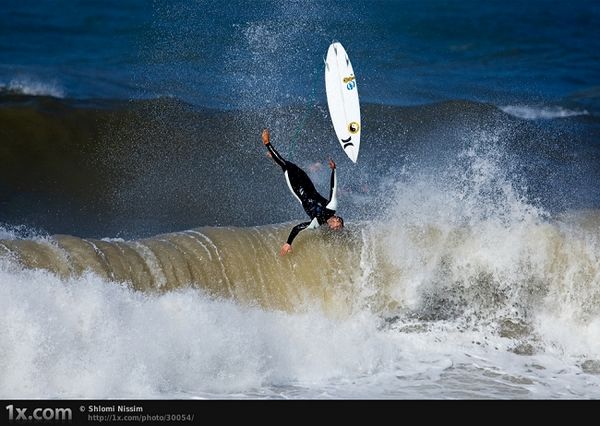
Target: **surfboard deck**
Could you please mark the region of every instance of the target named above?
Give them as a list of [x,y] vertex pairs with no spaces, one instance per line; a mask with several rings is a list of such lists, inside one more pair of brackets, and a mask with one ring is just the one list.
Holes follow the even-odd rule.
[[329,112],[337,137],[344,151],[351,160],[356,163],[360,147],[361,124],[360,117],[360,109],[357,84],[352,65],[344,48],[339,42],[334,42],[329,47],[325,63],[325,82]]

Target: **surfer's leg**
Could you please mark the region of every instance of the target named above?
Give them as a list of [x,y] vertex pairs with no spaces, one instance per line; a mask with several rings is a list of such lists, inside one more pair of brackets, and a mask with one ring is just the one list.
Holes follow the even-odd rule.
[[299,167],[293,163],[289,162],[286,162],[285,176],[289,189],[300,202],[304,205],[309,199],[314,198],[317,194],[313,184],[305,172]]
[[269,142],[266,146],[268,149],[271,155],[271,157],[283,170],[285,172],[287,168],[287,161],[281,157],[281,156]]

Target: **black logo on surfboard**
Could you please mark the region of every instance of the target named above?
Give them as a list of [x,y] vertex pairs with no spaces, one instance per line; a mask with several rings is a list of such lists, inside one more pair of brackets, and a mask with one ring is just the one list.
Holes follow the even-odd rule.
[[341,141],[343,144],[343,148],[345,149],[349,146],[353,146],[355,145],[351,142],[351,135],[349,138],[345,139],[341,139]]

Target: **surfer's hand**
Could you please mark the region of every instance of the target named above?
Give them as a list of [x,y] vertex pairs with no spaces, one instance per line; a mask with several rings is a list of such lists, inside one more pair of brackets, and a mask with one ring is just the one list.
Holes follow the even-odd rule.
[[334,161],[331,159],[328,160],[329,166],[332,170],[336,169],[336,165]]
[[285,256],[287,253],[292,252],[292,247],[290,244],[286,243],[282,246],[282,247],[280,251],[280,256]]
[[261,135],[264,146],[265,145],[269,144],[270,140],[270,133],[268,129],[266,128],[262,131],[262,135]]

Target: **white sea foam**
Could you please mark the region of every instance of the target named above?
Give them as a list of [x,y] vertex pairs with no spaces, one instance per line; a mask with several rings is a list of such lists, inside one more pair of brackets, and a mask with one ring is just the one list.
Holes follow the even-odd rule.
[[513,105],[499,107],[501,110],[516,117],[528,120],[564,118],[576,116],[589,115],[588,110],[571,110],[558,106],[535,106]]
[[[493,333],[491,329],[463,330],[452,322],[418,323],[410,330],[410,323],[386,325],[377,317],[365,312],[343,320],[332,320],[317,312],[291,314],[244,307],[229,301],[210,299],[199,291],[185,290],[159,295],[145,295],[89,275],[73,280],[61,280],[47,273],[3,269],[0,273],[0,292],[3,302],[0,308],[0,396],[4,398],[27,397],[362,397],[423,398],[457,397],[486,398],[600,397],[600,377],[583,373],[575,362],[554,350],[531,356],[520,356],[508,351],[512,342]],[[566,344],[574,340],[571,330],[558,337]]]
[[0,83],[0,90],[27,95],[38,96],[50,96],[58,98],[64,98],[65,94],[64,89],[56,82],[44,82],[29,78],[16,78],[5,84]]
[[27,238],[44,238],[44,233],[26,226],[22,225],[16,226],[12,226],[0,224],[0,240],[26,239]]

